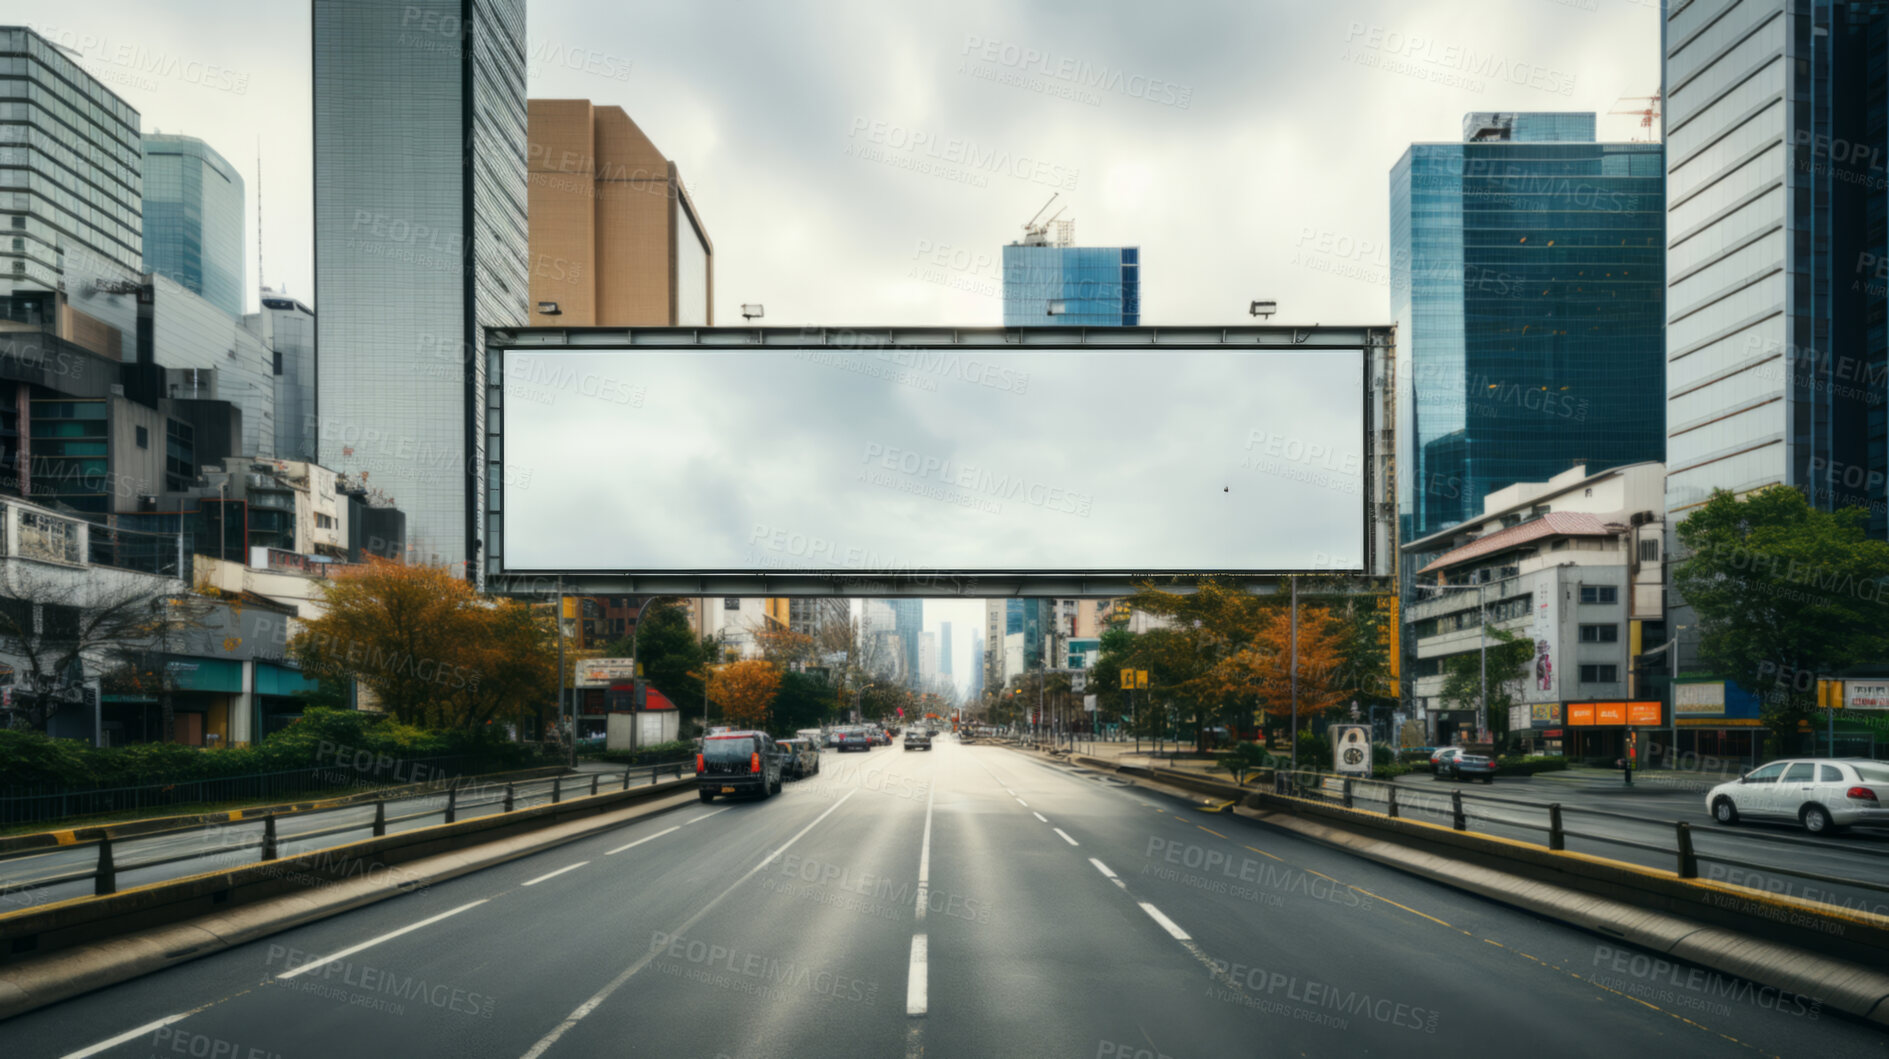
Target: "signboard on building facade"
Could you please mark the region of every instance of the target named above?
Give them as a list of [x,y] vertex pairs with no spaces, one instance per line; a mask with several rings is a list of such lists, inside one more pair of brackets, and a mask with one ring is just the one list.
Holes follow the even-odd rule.
[[1851,679],[1845,681],[1845,708],[1853,710],[1889,710],[1889,680],[1875,679]]
[[632,681],[635,675],[631,660],[624,658],[598,658],[578,661],[575,668],[575,687],[607,687],[614,683]]
[[1523,704],[1509,707],[1509,728],[1512,732],[1527,729],[1531,724],[1531,710],[1530,706]]
[[1539,703],[1530,706],[1531,716],[1531,721],[1537,725],[1556,726],[1562,724],[1562,709],[1560,703]]
[[1558,636],[1558,624],[1556,612],[1557,595],[1552,589],[1539,594],[1533,609],[1532,621],[1527,634],[1534,647],[1531,675],[1525,679],[1526,697],[1532,701],[1556,697],[1554,645]]
[[1725,684],[1721,681],[1696,683],[1684,683],[1675,685],[1675,712],[1682,717],[1717,717],[1725,715]]
[[1663,723],[1663,711],[1661,702],[1655,701],[1631,701],[1627,703],[1627,724],[1635,726],[1646,726],[1657,727]]

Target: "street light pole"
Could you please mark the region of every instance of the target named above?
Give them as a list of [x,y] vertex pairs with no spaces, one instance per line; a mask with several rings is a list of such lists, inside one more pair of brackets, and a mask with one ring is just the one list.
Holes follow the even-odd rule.
[[[559,685],[558,712],[560,723],[564,721],[567,694],[565,668],[564,598],[561,575],[557,580],[557,599],[554,620],[557,628]],[[574,767],[575,763],[575,728],[573,716],[568,737],[569,742],[568,763]]]
[[1289,632],[1290,645],[1289,652],[1289,672],[1291,707],[1291,743],[1292,769],[1296,770],[1299,764],[1297,755],[1298,733],[1298,669],[1297,665],[1298,619],[1298,598],[1296,577],[1289,580],[1291,594]]

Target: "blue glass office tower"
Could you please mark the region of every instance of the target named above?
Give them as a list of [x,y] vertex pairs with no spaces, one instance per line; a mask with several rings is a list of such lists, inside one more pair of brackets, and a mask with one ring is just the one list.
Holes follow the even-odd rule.
[[893,615],[893,631],[899,639],[904,678],[907,685],[916,690],[920,685],[921,646],[923,624],[921,599],[895,599],[887,601]]
[[1592,114],[1485,113],[1466,116],[1463,143],[1413,144],[1390,172],[1391,309],[1398,328],[1396,358],[1399,531],[1401,541],[1413,541],[1481,513],[1484,496],[1518,481],[1543,481],[1579,463],[1594,471],[1664,457],[1662,308],[1665,285],[1662,147],[1654,143],[1597,143]]
[[203,141],[186,135],[147,134],[143,136],[143,262],[146,270],[164,275],[236,319],[244,316],[244,227],[245,192],[243,180],[232,165]]
[[1138,326],[1140,322],[1139,256],[1137,247],[1108,248],[1021,244],[1003,246],[1004,326]]
[[526,324],[529,315],[525,0],[314,0],[312,18],[314,221],[318,447],[322,464],[357,476],[364,472],[408,514],[408,554],[413,561],[445,564],[476,579],[485,556],[501,554],[501,526],[483,526],[486,465],[484,327]]
[[1889,291],[1886,198],[1889,193],[1889,137],[1885,137],[1885,5],[1842,0],[1698,0],[1672,6],[1662,30],[1670,240],[1666,343],[1669,527],[1721,487],[1739,493],[1780,482],[1801,489],[1819,508],[1864,507],[1873,536],[1888,536],[1885,439],[1886,295]]

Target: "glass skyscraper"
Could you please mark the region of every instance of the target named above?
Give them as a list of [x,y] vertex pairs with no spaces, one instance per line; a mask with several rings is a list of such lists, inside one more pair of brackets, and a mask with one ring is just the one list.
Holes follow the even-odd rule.
[[23,27],[0,27],[0,230],[0,319],[39,327],[112,359],[134,360],[142,250],[140,114],[39,34]]
[[322,463],[385,491],[408,515],[408,554],[416,561],[456,564],[471,560],[484,535],[482,493],[486,470],[484,326],[522,325],[527,319],[528,265],[524,0],[314,0],[312,18],[317,339],[317,442]]
[[1138,247],[1117,248],[1011,244],[1002,247],[1004,326],[1138,326],[1140,297]]
[[1469,114],[1461,143],[1413,144],[1390,172],[1390,307],[1399,331],[1396,352],[1399,539],[1413,541],[1481,513],[1484,496],[1518,481],[1543,481],[1580,463],[1591,471],[1664,457],[1662,317],[1664,222],[1660,144],[1595,142],[1593,114]]
[[922,611],[923,601],[919,599],[893,599],[887,601],[892,614],[894,632],[900,645],[902,671],[907,685],[915,689],[921,685],[922,630],[923,624]]
[[238,173],[219,153],[195,137],[166,134],[146,134],[143,138],[143,258],[145,270],[164,275],[236,319],[244,315],[244,182]]
[[272,354],[275,401],[275,453],[279,459],[318,462],[315,405],[315,319],[312,309],[297,300],[266,288],[261,293],[261,311],[247,318],[248,326],[262,337]]
[[1888,534],[1885,435],[1885,294],[1889,287],[1885,234],[1889,139],[1885,134],[1885,30],[1889,15],[1883,4],[1832,0],[1697,0],[1672,6],[1662,30],[1670,240],[1666,338],[1669,526],[1720,488],[1742,492],[1779,482],[1799,488],[1819,507],[1864,506],[1873,536]]

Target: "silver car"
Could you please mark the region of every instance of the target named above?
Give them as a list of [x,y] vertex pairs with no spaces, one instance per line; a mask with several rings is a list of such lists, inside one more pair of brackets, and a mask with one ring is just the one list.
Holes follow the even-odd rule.
[[1825,834],[1858,825],[1889,826],[1889,763],[1862,759],[1809,758],[1771,762],[1735,780],[1715,786],[1706,794],[1706,808],[1720,824],[1733,825],[1745,819],[1796,822],[1812,833]]

